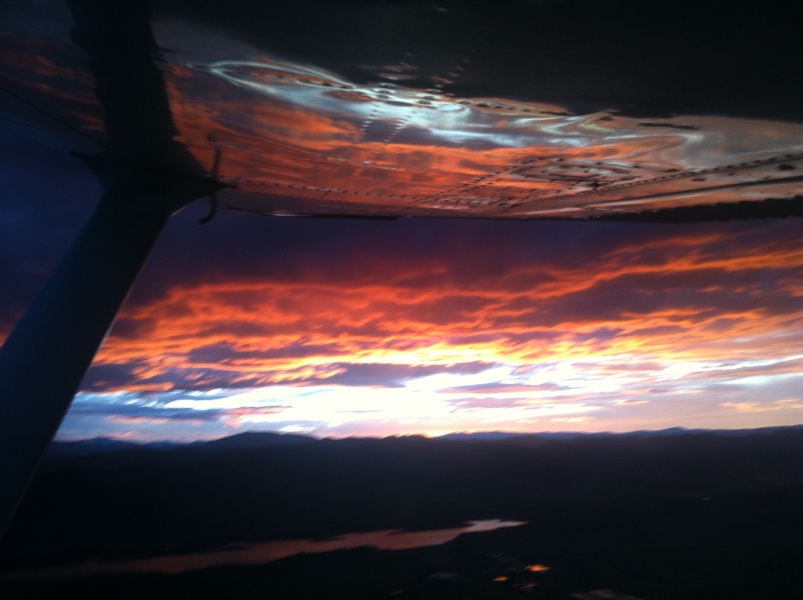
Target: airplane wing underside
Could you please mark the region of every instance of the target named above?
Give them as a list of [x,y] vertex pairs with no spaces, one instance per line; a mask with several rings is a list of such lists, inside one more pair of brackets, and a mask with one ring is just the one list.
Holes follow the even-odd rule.
[[[146,12],[150,31],[142,31],[136,19],[122,19],[102,34],[103,16],[86,17],[91,0],[10,2],[0,10],[3,62],[0,124],[74,151],[141,169],[212,178],[229,187],[217,194],[220,207],[270,214],[368,217],[443,216],[525,219],[546,218],[721,219],[803,213],[803,124],[797,104],[803,78],[794,64],[795,38],[788,18],[774,6],[740,8],[724,3],[672,3],[655,18],[635,2],[563,0],[480,2],[298,2],[288,6],[233,0],[227,3],[166,1],[127,4]],[[152,36],[154,51],[144,58],[157,67],[157,83],[126,51],[126,39]],[[149,119],[154,97],[165,98],[171,119]],[[126,107],[116,117],[109,99]]]

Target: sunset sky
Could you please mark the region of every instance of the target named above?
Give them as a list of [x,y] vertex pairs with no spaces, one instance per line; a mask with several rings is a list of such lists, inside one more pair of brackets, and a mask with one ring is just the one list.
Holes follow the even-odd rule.
[[[61,440],[105,436],[142,441],[210,439],[249,430],[308,433],[317,436],[440,434],[456,431],[622,431],[671,427],[740,428],[803,423],[803,250],[798,219],[688,225],[414,219],[372,221],[278,218],[223,211],[208,226],[197,223],[208,209],[200,202],[176,216],[166,229],[111,334],[87,376],[58,435]],[[2,144],[0,227],[0,332],[5,336],[70,243],[100,197],[100,187],[81,162],[57,150],[19,139]]]

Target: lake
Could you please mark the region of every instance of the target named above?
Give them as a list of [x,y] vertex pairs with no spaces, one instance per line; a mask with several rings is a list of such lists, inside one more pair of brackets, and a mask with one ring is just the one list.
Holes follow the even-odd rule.
[[367,546],[383,550],[399,550],[444,544],[463,534],[491,531],[499,528],[521,526],[527,522],[494,519],[490,520],[469,521],[462,527],[448,529],[417,531],[386,530],[360,533],[352,533],[322,540],[298,539],[249,544],[229,544],[221,549],[209,552],[179,555],[167,555],[144,559],[113,561],[93,559],[77,565],[5,574],[10,578],[74,577],[110,573],[130,573],[153,572],[171,574],[223,565],[246,565],[261,564],[302,553],[320,553]]

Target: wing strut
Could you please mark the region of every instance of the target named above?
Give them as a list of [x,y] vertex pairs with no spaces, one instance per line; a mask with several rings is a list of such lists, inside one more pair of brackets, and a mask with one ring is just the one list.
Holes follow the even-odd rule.
[[0,534],[4,531],[40,460],[56,432],[86,371],[109,331],[119,309],[172,210],[166,210],[164,203],[146,202],[119,192],[106,195],[63,261],[0,350]]
[[162,74],[155,61],[160,53],[150,26],[150,2],[109,3],[104,0],[68,0],[74,22],[71,38],[86,53],[97,97],[104,110],[105,130],[111,143],[103,155],[84,158],[97,173],[107,192],[70,251],[0,350],[0,536],[4,531],[36,468],[56,432],[89,365],[109,331],[120,308],[168,218],[190,202],[227,187],[211,180],[189,151],[175,140],[176,131]]

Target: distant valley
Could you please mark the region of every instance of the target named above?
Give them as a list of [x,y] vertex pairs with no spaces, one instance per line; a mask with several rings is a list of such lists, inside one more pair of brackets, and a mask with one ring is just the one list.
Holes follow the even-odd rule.
[[[792,427],[737,431],[668,431],[625,434],[459,434],[437,438],[411,437],[326,439],[252,432],[206,443],[142,446],[100,440],[54,444],[0,550],[0,562],[6,572],[83,562],[88,559],[122,560],[205,552],[236,544],[327,537],[392,529],[416,531],[456,528],[471,520],[500,519],[528,522],[523,526],[466,535],[430,549],[382,550],[363,548],[289,557],[261,566],[218,567],[176,575],[122,575],[59,581],[0,581],[0,597],[21,597],[69,586],[78,593],[103,592],[110,583],[144,595],[202,585],[205,590],[243,577],[283,593],[276,597],[313,598],[324,592],[314,585],[294,586],[291,575],[300,568],[329,577],[328,597],[408,597],[521,597],[568,598],[585,590],[609,589],[645,600],[728,597],[738,592],[741,598],[802,598],[803,576],[797,575],[803,552],[803,428]],[[377,574],[368,581],[359,575],[370,564]],[[528,573],[526,566],[548,565],[549,571]]]

